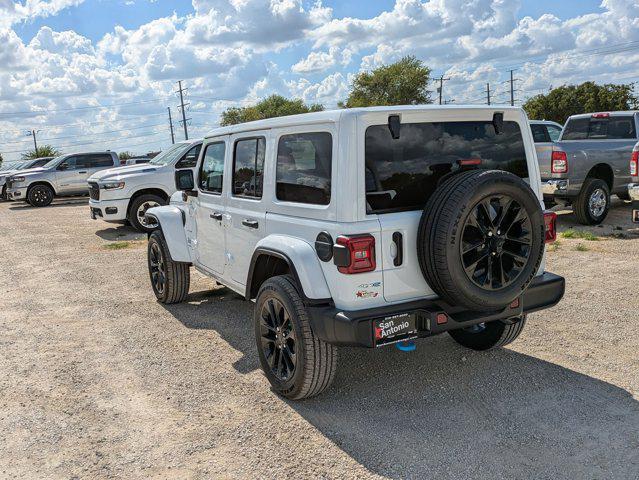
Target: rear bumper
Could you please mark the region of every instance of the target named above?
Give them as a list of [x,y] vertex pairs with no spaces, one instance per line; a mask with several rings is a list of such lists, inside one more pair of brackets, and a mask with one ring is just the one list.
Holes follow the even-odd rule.
[[92,219],[100,219],[106,221],[119,221],[126,220],[127,216],[127,211],[129,199],[109,200],[91,200],[89,201],[90,213]]
[[[554,306],[562,299],[565,289],[565,279],[550,272],[546,272],[533,280],[528,288],[520,298],[517,306],[510,306],[498,312],[474,312],[451,306],[440,300],[421,300],[370,309],[355,311],[342,311],[329,306],[315,307],[308,307],[313,331],[319,338],[331,344],[348,346],[373,347],[377,346],[374,336],[374,323],[383,320],[391,321],[411,314],[416,320],[416,331],[402,337],[393,338],[393,342],[416,337],[424,337],[495,320],[505,320]],[[445,313],[446,323],[438,323],[437,319],[442,317]]]
[[639,184],[628,184],[628,192],[629,196],[632,201],[632,221],[635,223],[639,223]]
[[549,179],[547,180],[542,180],[541,186],[542,192],[544,196],[566,195],[568,193],[569,185],[569,179]]

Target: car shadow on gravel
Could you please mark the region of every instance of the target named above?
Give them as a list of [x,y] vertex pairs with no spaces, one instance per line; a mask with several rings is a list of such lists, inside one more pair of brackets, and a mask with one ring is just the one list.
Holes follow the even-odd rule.
[[33,207],[25,201],[17,201],[9,202],[12,204],[8,209],[15,211],[32,210],[45,208],[70,207],[81,205],[88,205],[88,197],[63,197],[54,199],[52,203],[46,207]]
[[[391,347],[376,350],[340,348],[338,370],[333,386],[319,397],[297,402],[287,401],[288,405],[359,463],[372,472],[390,478],[604,478],[636,478],[639,472],[639,403],[624,389],[551,363],[506,348],[488,352],[475,352],[461,348],[447,335],[417,340],[417,350],[408,354]],[[233,365],[242,374],[259,368],[252,327],[252,304],[224,288],[190,294],[185,304],[164,306],[170,313],[188,328],[214,330],[244,357]],[[533,316],[527,328],[536,328]]]
[[111,241],[143,240],[147,238],[146,234],[138,231],[130,225],[120,225],[119,226],[106,228],[96,231],[95,234],[104,240]]

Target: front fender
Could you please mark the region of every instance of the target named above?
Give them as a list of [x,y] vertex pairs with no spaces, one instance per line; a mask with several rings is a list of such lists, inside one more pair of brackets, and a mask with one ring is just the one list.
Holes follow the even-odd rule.
[[[272,234],[260,240],[256,246],[251,263],[252,267],[259,256],[265,254],[274,254],[287,261],[292,272],[302,289],[305,297],[310,300],[325,300],[332,298],[315,250],[309,243],[301,239],[284,235]],[[247,283],[247,292],[251,284]]]
[[167,243],[171,257],[174,261],[183,262],[192,262],[188,247],[184,225],[184,212],[180,208],[170,205],[154,207],[147,210],[146,215],[156,220],[160,227]]

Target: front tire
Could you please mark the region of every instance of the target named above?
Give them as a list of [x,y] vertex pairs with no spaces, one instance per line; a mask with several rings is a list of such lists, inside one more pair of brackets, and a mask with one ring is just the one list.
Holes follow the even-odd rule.
[[133,200],[129,209],[128,220],[135,229],[142,232],[147,233],[151,232],[158,227],[157,225],[150,222],[145,215],[147,210],[151,208],[163,205],[166,205],[166,202],[162,197],[151,194],[145,194],[137,197]]
[[261,366],[274,391],[287,398],[297,400],[318,395],[332,383],[337,365],[337,348],[317,338],[312,331],[307,313],[294,281],[289,275],[271,277],[261,286],[256,301],[254,316],[256,342]]
[[476,325],[464,329],[449,331],[449,335],[458,343],[464,347],[479,351],[506,346],[516,340],[523,330],[526,322],[526,316],[506,321],[499,320]]
[[153,290],[158,301],[164,304],[168,304],[179,303],[185,300],[188,294],[190,283],[190,264],[183,262],[177,262],[171,259],[169,249],[161,230],[156,230],[149,236],[148,247],[148,266],[151,283]]
[[45,207],[51,204],[53,200],[54,196],[54,192],[52,188],[47,185],[41,184],[30,187],[27,194],[27,200],[29,204],[33,207]]
[[584,183],[580,192],[573,206],[574,213],[579,223],[585,225],[596,225],[601,223],[606,217],[608,213],[610,205],[610,191],[607,183],[603,180],[596,178],[587,178]]

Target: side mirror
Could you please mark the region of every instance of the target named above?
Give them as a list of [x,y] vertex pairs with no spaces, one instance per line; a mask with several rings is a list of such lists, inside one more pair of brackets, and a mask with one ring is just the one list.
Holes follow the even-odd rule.
[[197,196],[197,191],[195,190],[193,170],[177,170],[175,173],[175,181],[176,189],[183,191],[187,195],[193,196]]
[[68,168],[68,164],[63,163],[59,165],[58,164],[57,170],[61,170],[61,171],[69,169]]

